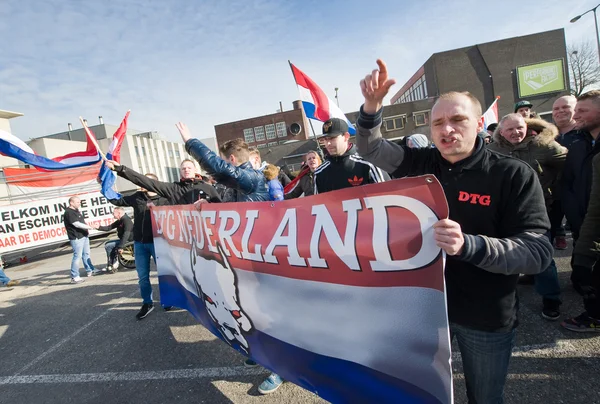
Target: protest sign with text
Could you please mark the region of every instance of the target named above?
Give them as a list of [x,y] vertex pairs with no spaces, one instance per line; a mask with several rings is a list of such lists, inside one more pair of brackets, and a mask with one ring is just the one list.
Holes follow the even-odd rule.
[[152,207],[154,236],[162,304],[186,308],[210,331],[233,347],[284,378],[307,389],[332,402],[424,402],[447,403],[452,401],[452,377],[450,363],[450,347],[444,283],[444,255],[433,239],[433,224],[448,215],[448,208],[441,185],[432,175],[351,188],[290,201],[205,204],[199,212],[192,206]]
[[[69,196],[49,199],[42,199],[37,201],[0,207],[0,253],[4,253],[68,240],[63,221],[64,210],[68,205]],[[113,222],[112,205],[98,192],[77,195],[81,200],[80,210],[88,224],[108,225]]]

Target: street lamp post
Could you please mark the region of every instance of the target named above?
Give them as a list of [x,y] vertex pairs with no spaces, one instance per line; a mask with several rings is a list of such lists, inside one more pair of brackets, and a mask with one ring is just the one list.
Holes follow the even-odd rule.
[[598,27],[598,23],[596,13],[596,11],[600,5],[599,3],[597,6],[577,16],[570,20],[571,23],[574,23],[578,21],[582,16],[592,11],[594,15],[594,19],[596,32],[596,36],[598,52],[599,61],[600,63],[600,36]]
[[337,87],[333,90],[335,90],[335,95],[337,106],[339,107],[338,91],[340,89]]

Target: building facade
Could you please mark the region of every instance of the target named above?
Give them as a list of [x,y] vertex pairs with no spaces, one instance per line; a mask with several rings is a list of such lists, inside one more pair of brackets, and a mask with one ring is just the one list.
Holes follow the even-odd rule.
[[238,138],[243,138],[250,147],[256,147],[260,149],[265,149],[289,142],[293,140],[305,140],[312,136],[311,130],[303,109],[301,101],[293,101],[293,110],[278,112],[273,114],[217,125],[215,127],[216,138],[219,146],[230,140]]
[[[506,39],[433,54],[424,64],[391,98],[391,105],[384,107],[383,135],[388,138],[397,139],[416,133],[429,134],[429,113],[438,95],[451,91],[469,91],[480,100],[484,112],[499,95],[499,117],[512,112],[515,103],[525,99],[533,104],[533,109],[543,118],[550,120],[552,104],[558,97],[569,94],[569,81],[566,42],[563,28],[525,36]],[[356,122],[358,111],[347,115],[351,122]]]

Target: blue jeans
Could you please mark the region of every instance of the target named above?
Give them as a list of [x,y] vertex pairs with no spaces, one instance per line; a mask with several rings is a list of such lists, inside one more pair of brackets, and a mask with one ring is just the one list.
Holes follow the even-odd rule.
[[[557,266],[553,258],[550,264],[542,273],[534,275],[535,287],[536,292],[544,298],[542,299],[556,300],[560,301],[561,292],[557,272]],[[553,237],[549,234],[547,234],[551,242],[553,241]]]
[[5,286],[10,280],[11,279],[7,276],[6,275],[2,268],[0,268],[0,286]]
[[140,291],[144,304],[153,304],[152,289],[150,281],[150,258],[152,257],[156,263],[154,244],[152,243],[143,243],[135,241],[134,244],[134,255],[136,268],[138,275]]
[[104,246],[106,251],[108,264],[112,266],[113,262],[111,262],[111,254],[114,248],[115,248],[120,244],[120,240],[111,240],[106,242]]
[[95,269],[91,261],[90,254],[90,246],[88,237],[84,237],[79,239],[69,241],[73,249],[73,257],[71,267],[71,278],[79,277],[79,262],[82,258],[84,267],[87,273],[91,272]]
[[450,322],[450,330],[451,338],[456,337],[461,354],[469,404],[502,404],[504,400],[504,387],[508,371],[508,367],[515,338],[515,330],[499,333],[474,330]]

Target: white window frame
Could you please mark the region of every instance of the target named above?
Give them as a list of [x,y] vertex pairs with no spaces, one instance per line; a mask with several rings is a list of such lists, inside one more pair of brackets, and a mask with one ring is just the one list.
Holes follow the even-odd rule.
[[254,132],[252,128],[245,128],[247,129],[243,129],[244,141],[247,143],[254,143],[255,141]]
[[287,136],[287,124],[284,122],[276,122],[276,129],[277,137],[281,138]]
[[267,140],[275,139],[277,138],[276,127],[275,129],[275,124],[267,124],[269,125],[265,125],[265,131]]
[[[430,110],[423,110],[421,111],[416,111],[412,113],[413,121],[416,127],[425,126],[429,125],[429,118]],[[417,123],[417,116],[423,116],[425,122],[421,124]]]
[[264,126],[256,126],[258,127],[254,127],[255,141],[257,142],[266,140],[266,138]]
[[[383,119],[384,129],[387,131],[400,130],[405,128],[407,115],[406,114],[402,114],[400,115],[385,117]],[[397,126],[396,128],[395,120],[399,118],[402,119],[402,127],[398,128]],[[393,122],[394,129],[388,129],[387,122],[389,121]]]

